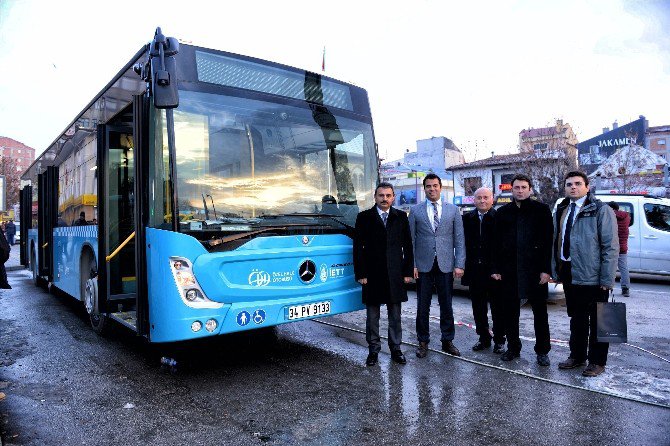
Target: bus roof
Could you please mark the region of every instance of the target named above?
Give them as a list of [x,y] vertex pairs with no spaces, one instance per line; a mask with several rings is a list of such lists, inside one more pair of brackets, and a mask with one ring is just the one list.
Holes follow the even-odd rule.
[[[146,44],[137,52],[68,125],[64,130],[26,170],[21,176],[21,180],[29,180],[49,166],[57,165],[71,153],[71,149],[67,150],[67,143],[72,140],[76,140],[79,132],[87,134],[95,130],[95,124],[104,124],[113,118],[132,102],[133,95],[141,94],[146,88],[146,83],[135,72],[133,68],[136,64],[145,61],[149,44]],[[189,43],[180,42],[180,52],[203,51],[250,62],[257,63],[295,73],[305,73],[309,71],[274,62],[214,49],[193,45]],[[197,82],[197,74],[194,69],[188,70],[178,70],[180,81]],[[320,78],[365,92],[365,90],[353,84],[341,81],[318,74]],[[89,126],[77,126],[83,120],[88,120]]]

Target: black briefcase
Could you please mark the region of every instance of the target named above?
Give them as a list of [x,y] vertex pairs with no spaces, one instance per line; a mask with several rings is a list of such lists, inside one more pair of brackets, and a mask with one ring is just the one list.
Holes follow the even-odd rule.
[[627,343],[627,337],[626,306],[624,302],[616,302],[612,296],[612,302],[597,302],[597,341],[611,343]]

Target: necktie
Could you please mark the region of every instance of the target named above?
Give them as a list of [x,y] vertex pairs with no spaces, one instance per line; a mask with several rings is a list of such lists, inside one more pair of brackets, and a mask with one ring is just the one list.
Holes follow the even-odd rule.
[[436,230],[438,226],[440,221],[438,212],[437,203],[433,202],[432,201],[433,209],[433,216],[434,230]]
[[382,212],[382,217],[384,226],[386,226],[387,222],[388,214],[387,212]]
[[479,233],[481,237],[482,230],[483,214],[479,213],[478,212],[479,220]]
[[565,259],[570,259],[570,235],[574,217],[576,205],[575,203],[571,203],[570,210],[566,224],[565,235],[564,233],[563,250],[562,252]]

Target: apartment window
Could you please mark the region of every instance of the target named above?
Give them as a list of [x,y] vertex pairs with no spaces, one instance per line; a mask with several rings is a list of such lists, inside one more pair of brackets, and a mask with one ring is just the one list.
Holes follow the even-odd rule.
[[666,141],[665,139],[658,139],[657,142],[658,145],[665,145]]
[[542,150],[547,149],[548,145],[548,143],[538,143],[533,145],[534,150]]
[[476,190],[482,187],[482,181],[481,177],[469,177],[464,179],[464,192],[465,196],[474,196]]

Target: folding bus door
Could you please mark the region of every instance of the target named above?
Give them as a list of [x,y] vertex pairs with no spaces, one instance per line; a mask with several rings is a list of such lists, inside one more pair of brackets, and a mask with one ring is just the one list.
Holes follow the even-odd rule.
[[132,127],[117,125],[104,125],[98,135],[102,137],[103,144],[99,147],[98,160],[98,199],[99,233],[99,271],[98,289],[100,305],[110,317],[136,331],[137,327],[135,308],[136,299],[135,234],[135,173],[134,164],[135,160],[133,131]]
[[32,221],[32,186],[24,186],[24,188],[20,190],[20,205],[19,220],[20,224],[19,226],[21,234],[19,243],[20,255],[20,264],[26,266],[28,265],[28,260],[29,258],[27,249],[28,245],[28,232],[31,227]]
[[53,282],[53,229],[57,221],[58,195],[58,167],[50,166],[43,173],[38,175],[38,248],[39,253],[38,268],[39,275],[47,278],[49,282]]

